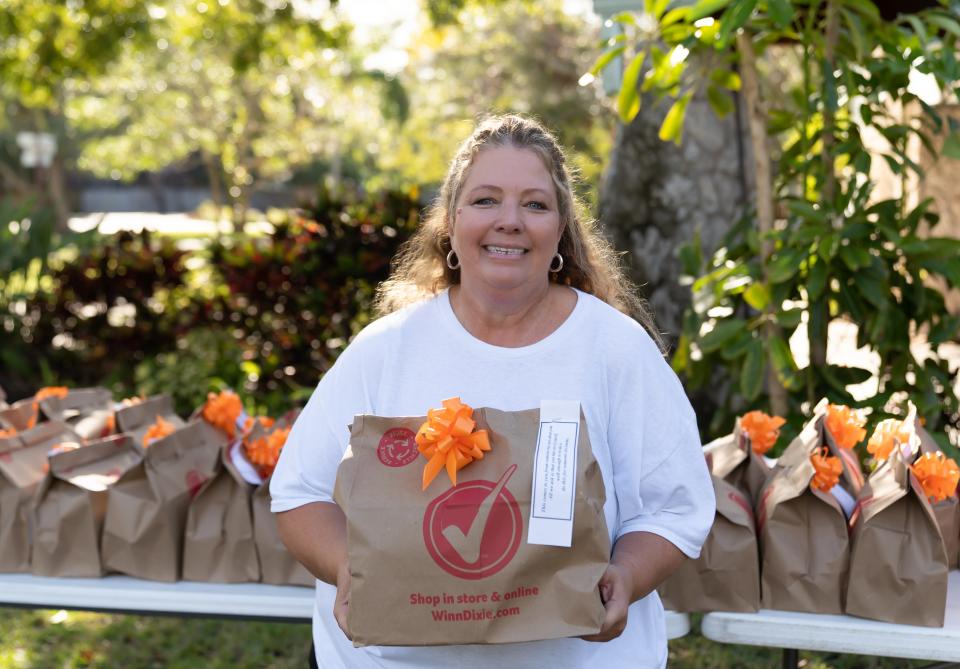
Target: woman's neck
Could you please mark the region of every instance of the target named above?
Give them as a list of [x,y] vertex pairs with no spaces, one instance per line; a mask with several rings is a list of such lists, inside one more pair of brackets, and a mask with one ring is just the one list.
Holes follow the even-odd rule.
[[575,292],[566,287],[546,283],[542,288],[525,294],[518,294],[514,291],[500,293],[487,290],[471,290],[469,286],[457,285],[450,287],[450,302],[456,317],[469,333],[480,340],[493,345],[505,347],[518,347],[530,345],[547,337],[562,324],[572,311],[577,299]]

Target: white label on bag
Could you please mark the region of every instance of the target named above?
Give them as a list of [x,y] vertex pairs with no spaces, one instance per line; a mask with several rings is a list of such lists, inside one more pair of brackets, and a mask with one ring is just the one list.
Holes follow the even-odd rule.
[[535,455],[528,536],[527,543],[565,547],[570,547],[572,542],[574,503],[576,490],[577,450],[580,420],[580,406],[578,401],[543,400],[541,404],[539,433]]

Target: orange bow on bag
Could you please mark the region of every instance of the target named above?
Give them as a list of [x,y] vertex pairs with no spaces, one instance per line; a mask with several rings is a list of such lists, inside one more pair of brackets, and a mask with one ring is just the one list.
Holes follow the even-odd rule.
[[753,452],[759,455],[767,453],[775,444],[779,436],[779,428],[787,422],[782,417],[769,415],[761,411],[749,411],[741,417],[740,422],[741,427],[748,436],[750,440]]
[[849,449],[854,448],[866,435],[865,425],[866,420],[861,411],[852,409],[846,406],[829,404],[827,410],[825,421],[826,427],[830,432],[838,446]]
[[[269,478],[276,466],[279,456],[291,429],[290,427],[277,429],[265,436],[252,441],[245,437],[243,443],[245,455],[251,464],[255,465],[260,475],[265,479]],[[266,427],[268,421],[271,427],[274,423],[273,419],[259,420]]]
[[212,425],[225,433],[232,441],[235,437],[237,420],[243,409],[240,397],[228,389],[219,393],[208,392],[208,398],[202,409],[202,417]]
[[416,438],[418,449],[428,461],[424,468],[422,490],[426,489],[438,474],[445,467],[452,484],[456,486],[456,472],[475,460],[483,459],[483,453],[491,450],[487,430],[474,430],[476,423],[472,418],[473,408],[462,403],[458,397],[442,401],[443,409],[428,409],[428,420],[419,428]]
[[912,432],[903,420],[895,419],[885,419],[877,425],[867,444],[867,451],[877,460],[881,461],[888,459],[896,446],[909,443]]
[[810,485],[815,488],[823,492],[829,492],[839,481],[843,468],[839,457],[829,455],[827,447],[822,447],[819,451],[811,454],[810,458],[815,470],[815,474]]
[[960,469],[954,460],[946,457],[943,452],[939,451],[933,453],[925,453],[915,461],[911,468],[918,480],[924,492],[932,502],[940,502],[955,494],[960,477]]
[[163,438],[173,433],[176,429],[174,424],[165,420],[161,415],[157,415],[155,423],[149,426],[142,440],[142,444],[144,448],[148,447],[152,442]]

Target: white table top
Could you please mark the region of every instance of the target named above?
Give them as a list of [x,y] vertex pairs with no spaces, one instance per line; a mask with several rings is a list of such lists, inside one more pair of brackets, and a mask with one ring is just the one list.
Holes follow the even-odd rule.
[[[211,616],[218,617],[247,617],[267,620],[274,619],[309,621],[313,616],[314,588],[294,586],[280,586],[256,583],[225,584],[183,581],[168,583],[143,580],[119,575],[111,575],[100,578],[55,578],[39,577],[28,574],[0,574],[0,605],[4,604],[46,608]],[[690,629],[689,617],[685,614],[667,611],[666,616],[667,637],[673,639],[686,635]]]
[[949,573],[947,604],[944,628],[936,628],[893,624],[843,615],[830,615],[764,610],[754,613],[740,613],[718,612],[706,614],[702,621],[701,631],[705,637],[720,642],[804,650],[826,651],[939,661],[960,661],[960,572],[953,571]]

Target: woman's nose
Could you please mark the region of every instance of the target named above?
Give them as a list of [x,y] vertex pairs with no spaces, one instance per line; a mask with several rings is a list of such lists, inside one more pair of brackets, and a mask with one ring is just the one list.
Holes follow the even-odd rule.
[[500,232],[513,233],[518,232],[523,228],[522,207],[518,204],[514,205],[508,205],[501,208],[501,214],[498,218],[495,230]]

